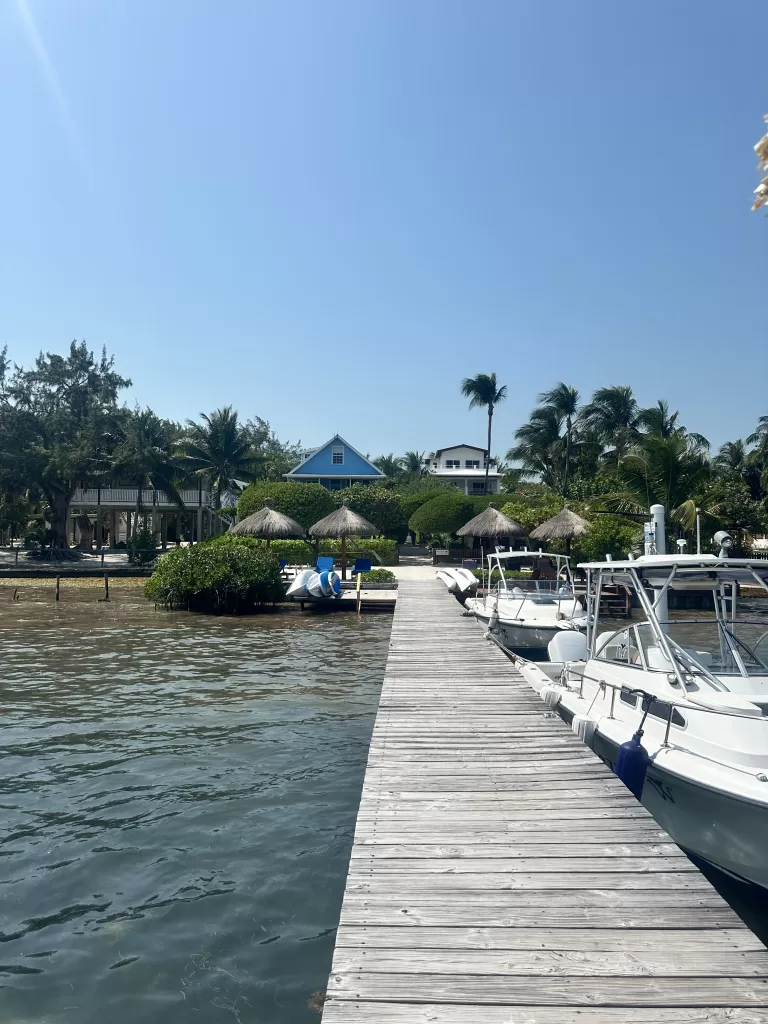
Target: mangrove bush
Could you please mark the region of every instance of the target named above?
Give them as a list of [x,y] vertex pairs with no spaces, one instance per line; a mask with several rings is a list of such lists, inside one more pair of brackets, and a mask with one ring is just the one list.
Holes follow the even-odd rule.
[[259,606],[282,599],[285,592],[277,556],[264,548],[221,538],[215,543],[205,543],[174,550],[161,558],[146,585],[146,594],[149,599],[171,608],[186,608],[192,611],[211,613],[244,613],[256,611]]

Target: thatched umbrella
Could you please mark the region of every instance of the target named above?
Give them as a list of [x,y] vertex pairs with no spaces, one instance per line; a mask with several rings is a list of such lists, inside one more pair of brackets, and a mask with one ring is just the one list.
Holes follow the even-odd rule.
[[572,539],[583,535],[589,530],[589,523],[573,511],[566,507],[563,511],[547,520],[529,534],[530,539],[540,541],[547,540],[564,541],[566,546],[566,553],[570,555]]
[[492,506],[488,507],[458,530],[457,535],[463,537],[475,537],[497,539],[501,537],[520,537],[525,536],[525,530],[520,523],[508,517]]
[[309,528],[308,533],[317,539],[330,538],[337,538],[341,540],[341,556],[342,578],[346,580],[346,537],[369,537],[378,535],[382,532],[362,516],[352,511],[344,504],[338,509]]
[[265,539],[268,548],[272,539],[303,538],[306,532],[300,524],[293,519],[275,510],[269,501],[265,501],[262,508],[239,522],[230,529],[230,533],[237,535],[246,535]]

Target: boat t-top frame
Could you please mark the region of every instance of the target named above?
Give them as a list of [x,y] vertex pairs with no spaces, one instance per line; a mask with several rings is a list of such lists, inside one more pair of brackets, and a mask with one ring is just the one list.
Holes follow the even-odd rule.
[[[506,551],[498,550],[488,555],[489,590],[494,569],[498,570],[500,577],[498,585],[499,592],[504,592],[506,596],[510,591],[504,570],[505,564],[514,561],[537,560],[546,559],[555,560],[554,572],[555,576],[553,580],[545,580],[533,579],[525,581],[514,579],[513,586],[517,586],[521,581],[530,584],[536,584],[535,588],[530,588],[537,593],[545,593],[551,597],[555,596],[553,592],[558,589],[558,584],[566,586],[573,591],[573,580],[570,568],[570,556],[538,550],[523,549],[518,551]],[[564,570],[566,574],[566,581],[564,585],[560,580],[561,574]],[[541,586],[541,584],[551,584],[548,586]]]
[[[749,677],[745,656],[752,660],[768,675],[768,667],[752,648],[733,633],[737,618],[738,585],[757,585],[768,594],[768,563],[746,559],[732,559],[711,555],[646,555],[635,560],[580,563],[579,567],[587,573],[587,639],[590,659],[598,655],[598,612],[603,584],[608,583],[627,587],[636,594],[656,643],[665,656],[683,693],[687,693],[693,672],[703,675],[716,690],[727,689],[708,667],[670,638],[668,617],[659,618],[658,610],[666,608],[665,596],[672,585],[675,590],[710,590],[713,595],[715,618],[719,633],[721,665],[734,667],[738,675]],[[704,622],[711,623],[713,619],[682,619],[672,624],[687,625]],[[636,632],[644,624],[636,624],[629,628]],[[765,634],[754,644],[757,649]]]

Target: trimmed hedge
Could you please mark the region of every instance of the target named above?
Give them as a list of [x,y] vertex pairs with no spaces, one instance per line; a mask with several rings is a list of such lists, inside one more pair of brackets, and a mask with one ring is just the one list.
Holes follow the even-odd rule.
[[334,511],[336,507],[332,493],[320,484],[284,482],[257,482],[246,488],[241,495],[237,507],[238,519],[242,519],[248,515],[261,509],[265,500],[269,499],[276,510],[294,519],[307,529]]
[[430,490],[401,496],[403,510],[409,521],[415,512],[425,504],[441,494],[448,493],[456,493],[456,488],[440,491]]
[[360,514],[380,530],[382,534],[402,543],[407,535],[408,517],[403,507],[403,501],[399,494],[383,487],[358,483],[341,491],[333,492],[333,497],[337,506],[346,503],[350,509]]
[[[346,543],[348,561],[371,554],[378,557],[381,565],[397,565],[399,560],[397,542],[388,538],[377,537],[375,538],[348,538]],[[285,559],[291,564],[312,564],[315,556],[312,545],[302,540],[274,540],[268,550],[278,559]],[[205,542],[206,546],[227,543],[235,543],[261,550],[267,550],[265,542],[255,538],[246,536],[225,534],[224,536]],[[320,540],[318,544],[318,554],[339,556],[340,552],[340,540]]]
[[183,607],[193,611],[212,613],[235,613],[252,612],[265,603],[281,600],[285,593],[277,558],[268,551],[224,537],[214,542],[174,549],[161,558],[146,585],[145,592],[149,599],[172,608]]
[[424,504],[414,512],[409,521],[409,527],[419,534],[452,534],[468,521],[474,517],[475,513],[472,499],[455,490],[439,494]]

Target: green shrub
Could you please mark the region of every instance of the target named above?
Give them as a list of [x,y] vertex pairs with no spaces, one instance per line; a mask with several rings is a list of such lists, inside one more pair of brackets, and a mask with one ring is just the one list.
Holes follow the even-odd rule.
[[157,547],[155,534],[145,526],[135,531],[127,541],[126,546],[129,563],[136,565],[143,565],[152,563],[157,556]]
[[614,558],[625,558],[633,548],[639,546],[642,540],[642,527],[619,516],[607,515],[599,515],[591,522],[588,533],[573,542],[572,566],[581,561],[604,561],[607,553]]
[[470,497],[474,510],[476,516],[488,507],[493,507],[499,510],[509,501],[509,495],[505,494],[491,494],[487,495],[474,495]]
[[287,482],[257,482],[246,488],[241,495],[238,504],[238,518],[242,519],[246,516],[261,509],[265,499],[269,499],[276,510],[296,520],[306,529],[333,512],[336,506],[331,492],[320,484]]
[[375,526],[386,536],[394,539],[401,543],[405,540],[408,526],[408,517],[405,512],[400,494],[379,486],[357,484],[333,494],[337,505],[344,503],[351,509],[364,517]]
[[270,551],[259,549],[236,538],[219,538],[215,541],[177,549],[161,557],[144,591],[149,599],[172,608],[185,607],[195,611],[213,613],[238,613],[254,611],[258,605],[282,599],[285,592],[281,578],[278,560]]
[[37,550],[51,543],[52,531],[46,527],[45,523],[40,521],[31,521],[24,532],[22,543],[23,548],[30,550]]
[[534,497],[527,497],[523,495],[515,495],[514,499],[506,502],[501,509],[503,514],[519,522],[528,533],[550,518],[563,510],[563,498],[551,492]]
[[388,569],[379,568],[370,570],[370,571],[358,574],[363,583],[390,583],[396,580],[395,575]]
[[440,493],[424,504],[413,513],[409,521],[409,527],[419,535],[426,534],[452,534],[475,515],[472,500],[456,490],[452,492]]

